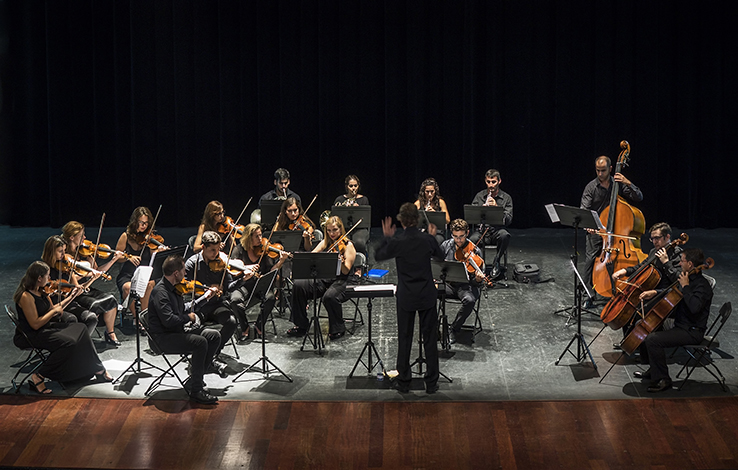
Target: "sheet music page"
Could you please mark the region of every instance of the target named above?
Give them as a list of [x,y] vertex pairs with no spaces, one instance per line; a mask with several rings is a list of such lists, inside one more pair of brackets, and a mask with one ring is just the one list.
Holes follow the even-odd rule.
[[556,212],[553,204],[547,204],[546,203],[545,208],[549,216],[552,223],[556,223],[561,221],[560,220]]
[[602,222],[599,217],[599,216],[596,211],[592,210],[591,211],[592,215],[594,219],[595,219],[599,230],[606,231],[606,227],[602,224]]
[[139,266],[135,271],[133,277],[131,281],[131,291],[134,292],[141,298],[145,296],[148,283],[153,272],[153,266]]

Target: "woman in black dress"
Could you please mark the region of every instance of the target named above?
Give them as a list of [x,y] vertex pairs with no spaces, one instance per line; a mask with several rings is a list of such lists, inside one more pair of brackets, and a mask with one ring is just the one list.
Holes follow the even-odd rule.
[[112,378],[101,362],[85,325],[81,323],[63,323],[57,321],[64,309],[73,299],[78,292],[78,287],[61,303],[54,305],[43,289],[50,279],[50,268],[44,261],[35,261],[28,268],[13,297],[19,317],[18,328],[22,330],[36,347],[50,351],[48,358],[31,377],[28,385],[38,393],[47,394],[52,392],[44,384],[45,378],[63,382],[95,376],[97,381],[110,382]]

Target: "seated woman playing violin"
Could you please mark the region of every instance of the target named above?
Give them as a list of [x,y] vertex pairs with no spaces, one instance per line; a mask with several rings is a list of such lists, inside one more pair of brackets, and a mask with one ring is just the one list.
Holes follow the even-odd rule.
[[[236,312],[230,301],[230,294],[237,286],[237,281],[227,268],[226,260],[221,257],[221,239],[217,232],[207,231],[202,234],[202,250],[187,259],[185,266],[187,280],[197,280],[206,287],[216,287],[221,291],[221,295],[213,297],[206,302],[198,306],[197,312],[204,321],[212,321],[223,325],[220,331],[221,341],[213,363],[214,367],[224,375],[225,364],[217,359],[217,355],[221,352],[224,346],[231,338],[237,327]],[[244,277],[253,275],[253,270],[244,268]]]
[[[132,277],[137,267],[141,265],[149,265],[153,251],[162,251],[168,248],[163,245],[163,241],[156,243],[146,243],[154,216],[147,207],[139,206],[132,213],[125,231],[120,236],[115,249],[128,255],[116,279],[116,283],[123,299],[127,299],[130,293]],[[144,296],[140,300],[142,310],[147,310],[151,291],[155,284],[156,280],[149,280]],[[138,314],[135,310],[135,302],[129,300],[129,308],[133,315]]]
[[296,230],[302,231],[303,235],[303,247],[304,251],[309,251],[312,249],[313,241],[319,241],[323,239],[323,235],[321,231],[316,228],[314,223],[305,214],[301,204],[293,197],[288,197],[282,205],[278,219],[274,229],[275,231]]
[[[89,245],[85,246],[85,228],[80,222],[70,221],[62,227],[62,236],[66,244],[65,250],[71,262],[62,263],[61,259],[57,260],[60,266],[65,266],[69,268],[70,275],[68,280],[75,285],[91,282],[100,277],[111,278],[105,273],[124,255],[120,252],[108,253],[110,258],[103,266],[98,267],[93,255],[89,250]],[[120,345],[114,330],[115,319],[117,314],[118,302],[114,295],[88,286],[84,292],[79,295],[76,300],[82,307],[98,315],[102,315],[106,328],[104,337],[106,343],[115,346]],[[99,253],[102,258],[103,253]]]
[[226,217],[224,207],[219,201],[214,200],[207,203],[193,246],[194,252],[199,252],[203,249],[202,238],[203,233],[207,231],[212,231],[218,233],[221,239],[220,250],[228,250],[233,239],[233,235],[231,235],[231,228],[225,223],[231,219]]
[[[262,237],[261,227],[257,224],[247,224],[244,229],[244,233],[232,254],[233,258],[241,261],[247,266],[253,266],[258,269],[259,273],[263,274],[280,269],[290,256],[279,244],[268,244],[267,240]],[[257,281],[257,276],[244,275],[236,290],[231,292],[231,304],[236,308],[241,329],[240,343],[249,339],[249,327],[246,315],[246,308]],[[273,292],[268,292],[263,301],[258,321],[256,325],[257,337],[263,339],[263,326],[266,322],[269,314],[273,309],[276,299]]]
[[80,323],[64,323],[58,321],[59,315],[82,289],[75,287],[69,297],[58,304],[54,304],[43,288],[50,280],[50,270],[48,265],[42,261],[35,261],[28,268],[13,296],[18,314],[18,329],[22,330],[36,347],[50,351],[49,356],[32,375],[29,384],[30,388],[41,394],[52,393],[44,384],[46,378],[62,382],[71,381],[94,376],[99,382],[109,382],[113,379],[106,370],[98,356],[87,329]]
[[485,278],[484,271],[484,263],[481,250],[467,239],[469,232],[469,225],[464,219],[456,219],[450,223],[452,238],[445,241],[439,246],[444,254],[444,259],[448,261],[462,261],[467,267],[468,283],[447,282],[445,288],[447,297],[461,299],[461,306],[451,326],[449,337],[451,343],[456,343],[456,334],[460,332],[462,326],[473,310],[475,304],[480,295],[480,287]]
[[315,283],[309,280],[295,280],[293,288],[292,308],[294,327],[287,331],[288,336],[305,336],[309,323],[307,312],[308,303],[313,297],[313,286],[317,291],[317,295],[321,296],[329,318],[329,338],[333,340],[343,337],[346,331],[343,317],[342,304],[347,300],[344,295],[346,286],[356,257],[356,251],[352,242],[345,237],[346,231],[340,218],[335,215],[327,219],[325,226],[327,237],[318,244],[312,251],[319,252],[338,251],[341,262],[341,273],[333,280],[319,280]]

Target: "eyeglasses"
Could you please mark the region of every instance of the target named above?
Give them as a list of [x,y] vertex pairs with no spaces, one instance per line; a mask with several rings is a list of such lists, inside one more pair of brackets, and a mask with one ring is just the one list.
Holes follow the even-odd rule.
[[653,242],[657,240],[663,239],[665,237],[663,236],[652,236],[650,239],[651,242]]

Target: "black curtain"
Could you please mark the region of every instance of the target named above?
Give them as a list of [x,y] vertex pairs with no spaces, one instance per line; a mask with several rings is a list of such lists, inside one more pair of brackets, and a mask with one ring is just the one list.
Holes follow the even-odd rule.
[[250,196],[256,199],[271,187],[275,168],[285,167],[292,172],[292,187],[307,203],[318,194],[311,216],[327,208],[342,190],[345,175],[356,173],[373,205],[373,226],[385,215],[394,215],[402,202],[414,200],[424,177],[435,176],[454,218],[483,186],[483,173],[496,167],[515,204],[514,227],[550,226],[543,204],[555,202],[578,206],[583,186],[594,177],[594,158],[603,154],[616,157],[623,138],[632,143],[631,166],[624,172],[646,195],[641,207],[649,224],[663,219],[679,227],[737,227],[730,171],[737,130],[735,11],[733,2],[563,1],[274,1],[206,0],[133,1],[5,0],[9,51],[2,58],[3,96],[2,159],[8,208],[0,213],[5,224],[59,226],[72,218],[94,226],[105,211],[110,225],[124,225],[134,206],[163,207],[159,222],[162,226],[196,226],[209,199],[222,200],[229,215],[236,216]]

